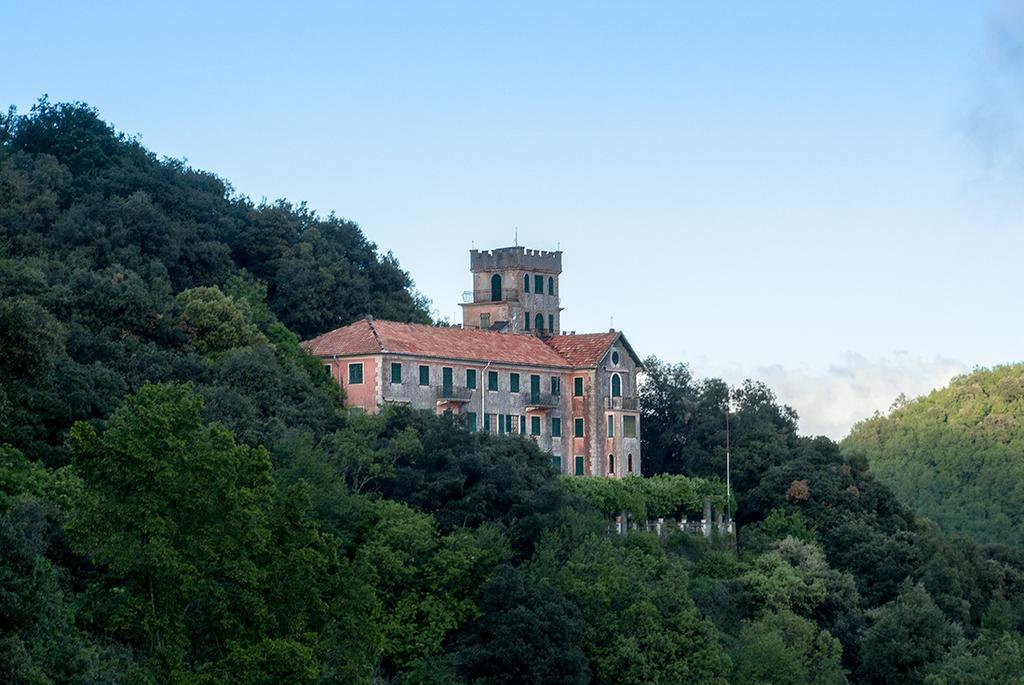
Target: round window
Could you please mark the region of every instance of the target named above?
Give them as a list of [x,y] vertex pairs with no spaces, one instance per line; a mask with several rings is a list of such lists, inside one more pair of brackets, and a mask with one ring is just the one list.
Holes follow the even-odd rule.
[[614,365],[618,365],[620,360],[620,357],[618,352],[617,351],[613,351],[611,355],[611,360]]

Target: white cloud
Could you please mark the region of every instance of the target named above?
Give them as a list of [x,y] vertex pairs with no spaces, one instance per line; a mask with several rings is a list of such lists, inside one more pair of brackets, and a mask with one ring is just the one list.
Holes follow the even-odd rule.
[[837,440],[845,436],[856,422],[870,416],[876,411],[885,412],[902,392],[909,398],[920,396],[945,385],[955,376],[970,371],[964,363],[948,358],[925,358],[905,352],[897,352],[888,357],[873,360],[852,352],[846,354],[840,362],[829,365],[827,369],[816,369],[805,366],[791,368],[775,365],[745,368],[739,364],[716,368],[702,359],[691,366],[697,376],[719,376],[734,384],[748,378],[763,381],[774,390],[780,401],[793,407],[800,416],[800,432],[805,435],[824,435]]

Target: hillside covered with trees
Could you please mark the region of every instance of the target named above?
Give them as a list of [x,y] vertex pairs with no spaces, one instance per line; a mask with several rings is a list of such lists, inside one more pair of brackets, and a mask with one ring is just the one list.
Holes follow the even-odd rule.
[[889,412],[858,423],[841,445],[845,453],[867,459],[874,473],[892,489],[898,498],[941,526],[947,533],[967,535],[980,542],[1001,542],[1024,548],[1024,363],[974,371],[953,380],[947,387],[910,401],[900,400]]
[[[363,315],[428,322],[425,306],[392,256],[381,255],[354,224],[283,203],[255,206],[214,176],[155,156],[115,131],[86,106],[43,103],[27,115],[0,119],[0,455],[0,682],[26,683],[636,684],[1013,683],[1024,669],[1024,552],[944,536],[875,480],[863,458],[844,454],[829,439],[800,437],[795,414],[757,382],[734,388],[651,358],[642,400],[646,475],[671,474],[646,481],[565,480],[528,438],[471,433],[456,418],[392,408],[375,417],[344,412],[339,391],[296,341]],[[638,518],[698,510],[703,494],[722,496],[725,409],[733,403],[733,482],[738,501],[739,551],[679,532],[660,537],[643,531],[612,534],[609,517],[619,510]]]

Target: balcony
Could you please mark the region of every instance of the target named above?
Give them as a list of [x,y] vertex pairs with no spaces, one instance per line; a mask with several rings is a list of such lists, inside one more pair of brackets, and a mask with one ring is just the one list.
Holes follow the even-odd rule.
[[556,296],[546,293],[537,294],[533,293],[525,293],[522,290],[514,288],[503,288],[500,292],[501,299],[494,301],[492,290],[488,288],[484,290],[464,291],[462,297],[462,304],[475,304],[491,302],[498,302],[521,301],[524,295],[536,295],[547,298],[553,298],[558,305],[561,301],[560,296]]
[[472,396],[473,390],[465,387],[447,386],[442,386],[438,391],[438,403],[465,403],[469,402]]
[[[502,302],[515,301],[519,299],[519,290],[512,288],[505,288],[500,291],[500,299],[497,300],[493,299],[493,291],[489,288],[485,290],[475,290],[472,294],[472,303]],[[464,293],[464,301],[467,299]]]
[[638,411],[638,399],[635,397],[607,397],[607,408],[613,410]]
[[526,409],[550,409],[559,407],[561,403],[561,396],[549,393],[537,392],[524,392]]

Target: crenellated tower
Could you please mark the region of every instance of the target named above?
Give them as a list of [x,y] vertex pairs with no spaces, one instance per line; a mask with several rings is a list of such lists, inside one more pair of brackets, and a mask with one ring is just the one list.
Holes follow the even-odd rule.
[[556,334],[560,331],[560,297],[561,251],[532,250],[516,246],[485,251],[471,250],[470,255],[473,289],[463,294],[463,328],[482,328],[511,333],[524,333],[545,336]]

